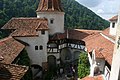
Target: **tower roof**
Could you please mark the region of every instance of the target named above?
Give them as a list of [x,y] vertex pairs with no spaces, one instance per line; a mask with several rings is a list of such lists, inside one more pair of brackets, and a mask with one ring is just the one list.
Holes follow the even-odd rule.
[[117,21],[118,19],[118,15],[117,15],[113,16],[113,17],[108,20],[110,21]]
[[39,12],[37,11],[43,12],[47,12],[45,11],[49,12],[47,11],[52,12],[63,12],[63,10],[61,6],[61,1],[59,0],[41,0],[38,6],[38,9],[35,11]]

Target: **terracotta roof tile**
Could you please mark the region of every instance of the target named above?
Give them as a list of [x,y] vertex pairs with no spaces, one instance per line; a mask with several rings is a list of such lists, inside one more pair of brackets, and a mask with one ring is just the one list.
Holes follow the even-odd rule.
[[[104,58],[104,57],[100,50],[98,51],[99,50],[95,50],[95,57],[98,58]],[[102,49],[101,48],[101,50],[102,50]]]
[[[0,76],[0,80],[20,80],[24,75],[27,72],[28,69],[28,67],[25,67],[26,66],[14,65],[14,64],[2,64],[2,63],[0,63],[0,71],[2,71],[3,74],[2,74],[2,76]],[[3,79],[4,78],[4,75],[6,77],[7,76],[9,79]],[[6,74],[8,74],[6,75]]]
[[48,23],[47,19],[35,18],[13,18],[9,21],[7,21],[9,22],[5,24],[2,28],[2,29],[6,29],[15,30],[12,34],[11,32],[11,36],[13,36],[16,37],[14,36],[20,37],[25,36],[23,37],[32,36],[38,36],[38,35],[37,31],[40,30],[48,30]]
[[98,75],[100,76],[96,76],[92,77],[88,76],[80,80],[104,80],[102,75]]
[[13,62],[11,61],[15,61],[14,60],[18,55],[25,47],[25,46],[11,37],[7,37],[9,38],[5,38],[1,40],[0,41],[0,56],[2,56],[2,60],[0,62],[3,63],[9,64]]
[[46,12],[44,11],[51,12],[55,12],[56,11],[63,12],[63,9],[62,9],[60,0],[42,0],[39,2],[38,9],[35,11],[39,12],[37,11]]
[[112,21],[117,21],[118,19],[118,15],[114,16],[108,20]]
[[102,31],[103,34],[112,39],[115,41],[115,36],[110,35],[109,32],[110,28],[109,27]]
[[[98,55],[98,53],[102,54],[107,62],[111,65],[112,63],[113,51],[114,47],[114,43],[105,38],[100,34],[96,34],[93,36],[88,36],[85,40],[86,46],[88,50],[88,52],[91,52],[94,48],[97,52],[96,55]],[[101,57],[101,56],[100,55],[100,57]]]
[[89,30],[77,29],[73,30],[69,29],[71,30],[65,30],[65,33],[58,33],[53,36],[52,39],[62,39],[67,38],[68,35],[68,39],[82,40],[84,41],[84,39],[88,36],[101,32],[102,31],[93,30]]
[[43,22],[39,23],[39,24],[36,29],[37,30],[43,30],[43,29],[47,30],[48,28],[48,24],[45,23],[47,22]]
[[24,37],[22,36],[26,37],[30,37],[29,36],[31,37],[34,36],[38,36],[38,34],[36,30],[31,29],[27,29],[23,28],[25,29],[18,29],[11,33],[10,35],[14,37]]
[[[12,18],[11,20],[8,21],[8,23],[7,23],[2,27],[2,29],[13,29],[14,30],[14,29],[20,29],[20,28],[23,29],[23,28],[26,28],[26,29],[34,29],[34,30],[37,30],[38,29],[38,30],[41,30],[42,29],[42,30],[45,30],[48,29],[48,22],[47,19],[41,19],[41,18]],[[42,26],[40,26],[42,24]],[[44,25],[43,25],[44,24]]]

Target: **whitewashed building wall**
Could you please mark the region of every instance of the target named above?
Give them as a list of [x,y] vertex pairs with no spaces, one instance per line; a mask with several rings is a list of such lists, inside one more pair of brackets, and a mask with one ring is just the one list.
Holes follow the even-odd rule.
[[[29,44],[29,46],[26,46],[26,49],[30,58],[32,64],[37,64],[41,66],[42,66],[42,62],[47,62],[47,49],[48,35],[48,30],[47,32],[46,30],[44,35],[41,34],[41,31],[37,31],[39,32],[39,36],[37,37],[15,37],[15,38],[25,42]],[[39,46],[43,46],[43,50],[41,50],[40,51]],[[38,46],[38,50],[35,50],[35,46]]]
[[[48,20],[49,34],[52,35],[56,33],[64,33],[64,14],[66,13],[62,12],[37,12],[37,18],[44,18],[48,19]],[[51,23],[51,20],[53,20],[53,23]]]
[[[109,34],[113,36],[117,35],[116,34],[117,26],[117,21],[111,21],[110,24],[110,30]],[[113,28],[113,23],[115,23],[114,27]]]
[[118,48],[118,39],[120,36],[120,12],[119,14],[118,21],[117,30],[116,41],[114,51],[112,64],[110,78],[110,80],[120,80],[120,73],[119,75],[120,71],[120,44]]

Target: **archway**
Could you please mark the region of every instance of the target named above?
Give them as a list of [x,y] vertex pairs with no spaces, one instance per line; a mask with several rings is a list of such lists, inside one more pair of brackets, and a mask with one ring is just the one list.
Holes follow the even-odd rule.
[[56,66],[56,57],[53,55],[49,55],[47,59],[48,59],[48,65],[49,69],[57,67]]
[[60,54],[61,60],[63,63],[70,62],[71,62],[72,58],[72,54],[70,49],[69,48],[65,48],[63,49],[62,49]]
[[78,60],[79,59],[80,51],[75,51],[73,54],[73,60]]
[[79,55],[80,55],[80,51],[74,51],[73,54],[73,65],[76,66],[78,65]]

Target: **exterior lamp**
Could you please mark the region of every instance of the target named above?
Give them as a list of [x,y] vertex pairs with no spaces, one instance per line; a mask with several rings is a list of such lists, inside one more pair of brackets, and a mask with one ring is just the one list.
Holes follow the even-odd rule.
[[118,44],[118,49],[120,45],[120,35],[117,42]]

